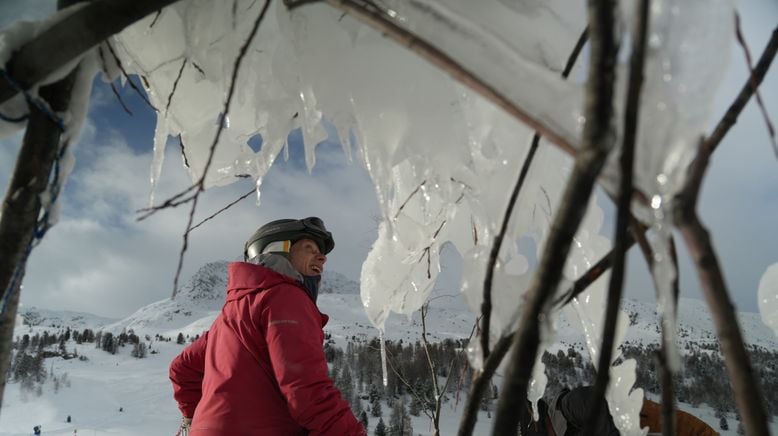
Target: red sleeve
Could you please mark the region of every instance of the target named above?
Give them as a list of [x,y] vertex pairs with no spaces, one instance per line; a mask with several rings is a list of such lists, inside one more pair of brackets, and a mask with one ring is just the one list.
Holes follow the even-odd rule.
[[204,372],[204,362],[208,331],[206,331],[202,336],[193,343],[184,349],[171,363],[169,369],[169,377],[172,383],[174,398],[177,402],[178,406],[185,418],[192,418],[196,407],[200,400],[202,395],[202,383]]
[[366,435],[364,428],[354,416],[348,403],[344,400],[328,375],[328,369],[322,346],[323,335],[320,314],[313,303],[303,290],[290,286],[282,286],[267,292],[265,308],[259,317],[260,327],[265,335],[274,374],[281,390],[287,401],[291,416],[303,427],[310,431],[309,436],[359,436]]

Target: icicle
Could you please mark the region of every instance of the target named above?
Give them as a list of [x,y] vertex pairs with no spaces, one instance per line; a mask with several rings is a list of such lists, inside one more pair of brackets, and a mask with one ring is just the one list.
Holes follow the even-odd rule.
[[767,268],[759,283],[758,294],[758,301],[759,309],[763,322],[773,330],[778,337],[778,262]]
[[263,181],[262,177],[258,177],[255,183],[256,201],[256,205],[258,208],[261,204],[261,189],[262,181]]
[[386,387],[388,386],[388,379],[387,364],[386,355],[385,338],[383,330],[379,330],[380,346],[382,366],[382,378],[383,386]]
[[[676,279],[677,275],[670,248],[671,230],[669,203],[663,196],[655,195],[652,199],[651,204],[653,215],[652,234],[650,238],[654,254],[652,272],[653,278],[657,288],[657,309],[662,321],[662,330],[663,342],[666,348],[667,362],[670,370],[674,372],[680,370],[681,360],[676,340],[677,320],[677,309],[675,305],[674,289],[673,284]],[[661,182],[667,178],[661,173],[657,178]]]
[[151,165],[149,202],[149,207],[153,206],[155,190],[161,174],[168,134],[168,121],[165,113],[157,113],[157,124],[155,132],[153,152],[153,157]]

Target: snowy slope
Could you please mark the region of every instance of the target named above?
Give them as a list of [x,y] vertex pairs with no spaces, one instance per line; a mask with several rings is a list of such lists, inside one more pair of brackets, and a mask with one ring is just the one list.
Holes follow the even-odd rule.
[[[129,346],[112,355],[96,348],[93,344],[76,345],[71,341],[66,347],[74,348],[89,360],[51,358],[45,364],[60,377],[66,373],[70,383],[55,392],[52,382],[46,382],[40,397],[21,391],[18,383],[8,384],[0,416],[0,436],[26,435],[34,425],[43,425],[44,434],[73,435],[76,429],[80,435],[169,435],[175,433],[179,415],[171,396],[166,367],[174,356],[183,349],[183,345],[152,339],[146,342],[155,353],[144,359],[131,358]],[[207,329],[223,304],[227,262],[213,262],[203,266],[182,288],[175,300],[166,299],[143,307],[127,318],[117,321],[87,314],[32,308],[20,308],[20,315],[26,324],[17,326],[16,335],[72,328],[111,331],[115,333],[131,328],[142,337],[147,334],[152,338],[157,334],[174,338],[179,332],[192,336]],[[319,308],[331,317],[326,329],[341,347],[352,336],[368,338],[379,334],[368,321],[361,304],[359,284],[340,274],[328,272],[324,278],[319,301]],[[431,341],[470,336],[475,319],[459,296],[434,290],[427,319],[427,330]],[[680,328],[679,342],[713,343],[715,339],[711,319],[702,301],[682,299],[679,310]],[[633,314],[634,322],[626,337],[629,342],[654,343],[659,337],[654,304],[629,300],[624,303],[624,312]],[[740,313],[739,317],[749,343],[775,350],[778,342],[756,313]],[[414,342],[420,338],[421,326],[420,317],[417,312],[410,319],[393,315],[387,323],[387,338]],[[455,434],[463,406],[463,398],[458,404],[454,400],[444,405],[442,425],[443,435]],[[558,342],[580,346],[584,338],[575,322],[560,318]],[[691,411],[718,429],[718,420],[711,409],[704,406],[695,410],[682,403],[681,408]],[[429,421],[423,416],[413,419],[414,434],[430,435]],[[474,435],[489,434],[491,420],[482,412]],[[737,424],[734,416],[728,416],[731,430],[722,435],[734,435]],[[378,420],[370,417],[371,433]],[[384,421],[388,420],[390,407],[385,407]],[[65,423],[66,415],[72,415],[73,423]]]

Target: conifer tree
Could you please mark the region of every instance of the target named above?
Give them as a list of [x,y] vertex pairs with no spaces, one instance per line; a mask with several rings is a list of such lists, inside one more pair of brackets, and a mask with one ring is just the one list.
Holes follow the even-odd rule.
[[379,421],[375,429],[374,435],[377,436],[387,436],[387,429],[385,424],[382,419],[383,418],[379,418]]

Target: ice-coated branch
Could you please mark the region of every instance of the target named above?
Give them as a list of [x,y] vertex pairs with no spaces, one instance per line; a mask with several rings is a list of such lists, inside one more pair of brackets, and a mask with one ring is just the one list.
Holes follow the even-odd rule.
[[[0,317],[0,376],[0,406],[2,400],[10,357],[13,332],[21,288],[21,284],[37,227],[42,207],[41,196],[48,188],[49,178],[59,154],[62,130],[60,125],[36,105],[31,104],[29,120],[11,179],[0,212],[0,290],[2,294]],[[60,81],[40,88],[39,95],[54,112],[63,112],[68,109],[77,74],[75,70]]]
[[711,151],[715,150],[719,144],[734,124],[750,99],[754,94],[763,80],[770,66],[778,51],[778,26],[773,31],[772,35],[760,58],[740,92],[713,131],[706,140]]
[[[489,356],[490,327],[492,307],[491,294],[494,272],[501,247],[518,197],[535,156],[541,137],[540,133],[536,132],[533,137],[530,148],[522,166],[518,179],[509,199],[500,230],[496,235],[492,244],[485,275],[483,291],[483,301],[481,307],[481,317],[482,321],[480,339],[480,343],[484,360]],[[562,74],[562,79],[567,79],[579,56],[588,38],[588,28],[584,28],[573,50],[569,56]]]
[[493,434],[516,436],[518,427],[518,411],[525,405],[528,385],[540,343],[540,324],[548,321],[549,302],[560,281],[573,238],[582,220],[595,184],[612,145],[613,98],[618,47],[615,26],[615,0],[597,0],[589,2],[588,9],[591,55],[588,74],[584,112],[586,121],[583,131],[581,148],[576,155],[575,163],[552,224],[546,246],[528,291],[511,353],[511,357],[497,411]]
[[286,6],[291,9],[312,3],[324,2],[337,9],[342,11],[386,36],[407,49],[413,52],[447,73],[453,78],[495,104],[509,114],[534,130],[540,132],[542,136],[571,154],[576,154],[576,147],[570,140],[508,98],[502,91],[491,86],[463,65],[458,62],[445,52],[415,33],[396,24],[389,14],[377,4],[369,0],[285,0]]
[[623,293],[623,285],[626,267],[626,251],[630,244],[628,230],[630,223],[634,159],[639,117],[640,97],[643,81],[645,56],[649,15],[649,0],[641,0],[637,9],[630,62],[630,68],[624,118],[624,132],[620,158],[620,182],[618,194],[613,264],[609,284],[604,324],[602,330],[602,338],[595,382],[591,395],[584,434],[592,434],[599,425],[598,418],[604,404],[605,392],[608,386],[613,354],[613,347],[619,310]]
[[130,86],[150,108],[156,112],[158,111],[148,99],[144,92],[132,81],[130,77],[112,46],[109,40],[105,40],[105,44],[112,56],[118,68],[119,68],[127,82]]
[[[94,0],[83,6],[74,6],[80,8],[51,26],[32,40],[15,51],[4,68],[21,86],[25,91],[30,89],[48,76],[106,39],[157,10],[174,3],[179,0]],[[15,96],[19,90],[0,80],[0,104]]]
[[[183,258],[187,248],[188,236],[192,228],[192,222],[196,209],[197,201],[201,193],[205,191],[205,181],[212,162],[215,151],[226,123],[220,122],[210,147],[208,156],[200,178],[197,182],[181,192],[169,198],[160,205],[138,211],[146,213],[137,219],[140,220],[144,219],[160,210],[192,202],[192,206],[187,226],[183,236],[183,242],[176,274],[174,280],[174,287],[171,298],[175,298],[177,291],[177,286],[183,262]],[[222,115],[223,119],[228,116],[231,102],[235,92],[238,76],[242,62],[262,23],[270,6],[271,0],[267,0],[262,8],[236,58]],[[180,70],[185,66],[185,61]]]
[[761,436],[769,435],[763,397],[746,351],[742,334],[722,271],[710,235],[699,219],[696,209],[700,189],[713,149],[711,141],[701,141],[697,156],[691,165],[686,183],[675,199],[675,207],[674,220],[684,239],[697,271],[706,301],[710,309],[720,343],[721,349],[733,388],[737,405],[747,434]]

